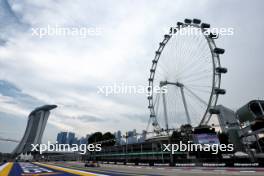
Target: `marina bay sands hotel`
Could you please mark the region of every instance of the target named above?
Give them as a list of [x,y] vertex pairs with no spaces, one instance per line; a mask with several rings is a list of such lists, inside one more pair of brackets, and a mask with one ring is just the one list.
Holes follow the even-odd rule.
[[15,155],[18,155],[22,153],[26,153],[32,150],[32,146],[31,144],[40,144],[41,142],[44,130],[47,123],[48,118],[50,114],[50,110],[51,110],[57,107],[56,105],[45,105],[40,107],[39,107],[34,110],[29,114],[28,119],[27,126],[24,134],[21,141],[20,142],[12,153]]

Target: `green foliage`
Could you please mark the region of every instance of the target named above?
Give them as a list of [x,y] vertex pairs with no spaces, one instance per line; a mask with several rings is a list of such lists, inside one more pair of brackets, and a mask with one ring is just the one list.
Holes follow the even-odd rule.
[[177,131],[173,131],[173,132],[170,138],[171,138],[171,142],[176,143],[176,144],[180,142],[181,140],[182,142],[183,137],[181,133],[182,132]]
[[104,134],[103,134],[100,132],[95,132],[95,133],[91,135],[88,139],[88,143],[90,144],[95,143],[101,143],[103,147],[104,146],[113,146],[115,143],[115,137],[112,133],[108,132],[107,132]]
[[103,136],[101,132],[96,132],[92,134],[88,139],[88,143],[90,144],[95,143],[101,141],[102,141],[102,136]]
[[106,142],[103,142],[102,145],[104,146],[113,146],[115,143],[115,137],[112,133],[108,132],[107,132],[102,136],[102,140]]

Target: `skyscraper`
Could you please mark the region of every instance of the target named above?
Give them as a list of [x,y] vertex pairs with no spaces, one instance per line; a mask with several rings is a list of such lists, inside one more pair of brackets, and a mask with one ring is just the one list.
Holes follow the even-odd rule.
[[67,143],[71,145],[75,143],[76,143],[75,137],[75,133],[71,132],[68,133]]
[[131,144],[137,143],[137,133],[135,129],[132,131],[128,131],[127,135],[128,133],[128,137],[127,142],[129,144]]
[[23,153],[30,152],[32,148],[32,144],[41,144],[41,142],[44,130],[46,126],[47,121],[50,114],[50,110],[51,110],[57,107],[56,105],[45,105],[40,107],[39,107],[32,111],[29,115],[26,129],[22,139],[13,152],[13,154],[19,154]]
[[57,142],[60,144],[67,144],[71,145],[73,144],[77,144],[78,139],[75,137],[75,133],[71,132],[61,132],[57,134]]
[[67,142],[67,132],[61,132],[57,134],[57,142],[60,144],[66,144]]

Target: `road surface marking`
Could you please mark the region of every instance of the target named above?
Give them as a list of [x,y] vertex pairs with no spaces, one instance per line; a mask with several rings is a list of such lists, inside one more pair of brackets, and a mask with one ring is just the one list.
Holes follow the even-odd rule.
[[257,171],[241,171],[239,172],[251,173],[252,173]]
[[3,176],[1,175],[6,176],[8,175],[10,171],[13,166],[13,163],[9,162],[5,164],[0,167],[0,175]]
[[46,167],[53,169],[62,171],[67,172],[72,174],[76,174],[82,176],[107,176],[105,175],[92,173],[84,171],[77,170],[73,169],[64,168],[64,167],[55,166],[47,164],[40,163],[36,162],[37,163],[33,163],[35,164]]
[[157,168],[155,169],[163,170],[166,168]]
[[49,169],[41,167],[37,165],[30,163],[25,162],[21,162],[17,165],[21,168],[21,175],[50,175],[61,174],[61,172],[55,172]]
[[8,163],[6,163],[2,165],[0,167],[0,172],[6,167]]

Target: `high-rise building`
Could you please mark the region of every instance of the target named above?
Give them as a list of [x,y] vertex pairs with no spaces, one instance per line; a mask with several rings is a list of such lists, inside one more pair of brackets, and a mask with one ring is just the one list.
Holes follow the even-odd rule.
[[57,138],[57,142],[60,144],[66,144],[67,142],[67,132],[60,132],[59,134],[58,132]]
[[145,130],[143,130],[141,135],[139,139],[138,140],[139,143],[141,143],[145,142],[147,135],[147,131]]
[[71,145],[74,144],[78,144],[78,140],[75,136],[75,133],[71,132],[61,132],[57,134],[57,140],[58,144],[67,144]]
[[63,134],[59,133],[58,132],[56,141],[60,144],[62,136],[62,135]]
[[78,141],[80,141],[78,143],[79,145],[84,144],[88,143],[87,142],[87,139],[85,137],[81,137]]
[[135,129],[132,131],[128,131],[127,133],[128,137],[127,142],[128,144],[132,144],[137,143],[137,134]]
[[32,144],[36,145],[37,144],[41,144],[42,137],[47,123],[48,118],[50,114],[50,110],[51,110],[57,107],[56,105],[46,105],[39,107],[32,111],[29,115],[27,124],[25,132],[20,142],[17,146],[13,152],[13,154],[19,154],[23,153],[30,152],[32,148]]
[[121,131],[120,130],[114,133],[115,136],[116,142],[117,145],[121,145],[122,137]]
[[71,132],[69,132],[68,135],[67,140],[67,144],[70,144],[71,145],[77,142],[77,139],[75,139],[75,133]]

